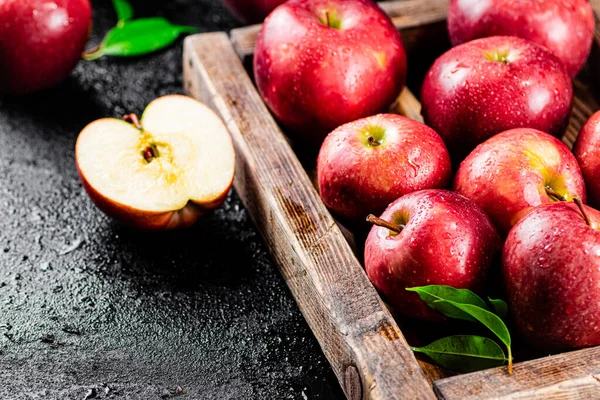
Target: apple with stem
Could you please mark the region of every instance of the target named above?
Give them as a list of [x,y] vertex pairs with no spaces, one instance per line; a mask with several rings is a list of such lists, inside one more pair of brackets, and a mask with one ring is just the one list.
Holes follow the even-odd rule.
[[501,248],[501,240],[488,217],[473,203],[459,194],[444,190],[423,190],[406,195],[393,202],[379,218],[371,215],[366,219],[374,225],[368,236],[365,247],[365,267],[369,278],[376,288],[381,292],[396,311],[415,318],[436,321],[443,320],[443,315],[425,305],[417,293],[406,291],[408,287],[431,285],[445,285],[477,291],[482,289],[492,261]]
[[390,203],[403,195],[422,189],[446,188],[451,178],[451,164],[449,155],[441,138],[430,128],[423,124],[405,117],[393,114],[381,114],[352,122],[341,126],[328,135],[321,148],[317,162],[318,183],[321,197],[328,208],[342,220],[353,224],[364,223],[365,216],[371,213],[381,214]]
[[589,203],[594,207],[600,207],[600,112],[596,112],[584,125],[579,134],[573,150],[581,168],[582,174],[587,186]]
[[129,115],[123,120],[109,118],[97,120],[85,127],[78,137],[76,145],[76,163],[83,185],[93,202],[106,214],[136,228],[147,230],[171,229],[190,226],[202,215],[222,204],[232,185],[235,165],[235,156],[231,138],[227,129],[219,117],[203,104],[191,98],[178,95],[168,95],[155,100],[149,104],[140,120],[134,115]]
[[585,202],[586,196],[585,184],[575,157],[563,143],[551,135],[532,129],[523,128],[511,130],[498,134],[477,147],[461,164],[454,179],[454,190],[475,202],[488,214],[501,235],[506,236],[512,227],[530,208],[543,204],[555,202],[563,198],[571,201],[576,195]]
[[247,24],[258,23],[262,22],[271,11],[281,4],[285,2],[285,0],[222,0],[236,18],[242,22]]
[[0,93],[13,94],[25,94],[52,87],[64,80],[73,70],[80,58],[89,37],[92,20],[91,6],[89,0],[2,0],[0,4]]
[[422,89],[421,97],[425,122],[443,137],[455,164],[459,162],[477,145],[496,134],[510,129],[523,127],[536,129],[558,136],[562,135],[569,122],[573,101],[573,91],[571,79],[559,59],[546,49],[526,40],[515,37],[490,37],[473,41],[453,48],[437,59],[427,74]]
[[575,198],[576,203],[566,202],[547,204],[534,208],[512,229],[505,243],[502,257],[503,273],[512,315],[517,328],[532,346],[548,351],[555,351],[600,345],[600,212],[584,205],[579,199]]
[[592,46],[595,27],[595,18],[589,0],[539,0],[533,1],[511,0],[451,0],[448,12],[448,29],[451,41],[455,46],[475,39],[498,35],[518,37],[529,40],[548,49],[562,61],[571,77],[576,76],[586,62]]
[[257,86],[262,97],[274,116],[286,127],[297,144],[308,149],[318,149],[327,134],[340,125],[385,111],[396,99],[405,83],[407,65],[405,52],[400,35],[387,15],[372,0],[290,0],[275,9],[266,19],[258,36],[254,59],[254,73]]

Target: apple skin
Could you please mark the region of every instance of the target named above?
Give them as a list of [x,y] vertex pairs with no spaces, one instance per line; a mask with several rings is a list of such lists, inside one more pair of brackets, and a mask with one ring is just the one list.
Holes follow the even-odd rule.
[[552,351],[600,345],[600,230],[600,212],[584,205],[592,226],[587,226],[580,211],[574,203],[555,203],[537,207],[527,214],[511,231],[504,246],[502,257],[503,273],[512,315],[519,331],[532,345],[543,350]]
[[[514,128],[525,127],[537,129],[557,136],[561,136],[568,124],[573,102],[573,91],[571,79],[559,60],[546,49],[518,37],[492,37],[476,40],[453,48],[437,59],[427,74],[422,89],[421,99],[426,123],[442,136],[455,163],[460,162],[473,148],[493,135]],[[506,56],[506,62],[489,60],[496,57],[501,60]]]
[[[423,124],[402,116],[391,114],[381,114],[352,122],[341,126],[328,135],[321,148],[317,162],[318,181],[321,197],[329,209],[341,219],[353,224],[364,223],[367,214],[381,214],[391,202],[404,195],[419,190],[426,189],[445,188],[450,181],[452,170],[449,155],[441,138],[430,128]],[[368,140],[369,136],[375,140],[371,145]]]
[[222,0],[236,18],[242,22],[248,24],[261,23],[271,11],[281,4],[285,2],[285,0]]
[[489,269],[492,262],[501,249],[501,241],[488,217],[472,202],[456,193],[444,190],[423,190],[406,195],[392,203],[381,216],[382,219],[398,224],[406,224],[404,229],[399,235],[391,235],[388,229],[374,226],[368,236],[365,247],[365,261],[366,271],[372,283],[385,297],[395,310],[408,316],[426,320],[439,321],[444,319],[442,315],[428,307],[416,293],[405,291],[409,287],[432,285],[446,285],[478,291],[482,289]]
[[[407,66],[405,52],[400,35],[387,15],[371,0],[290,0],[277,8],[266,19],[258,36],[254,61],[254,73],[258,89],[265,102],[274,115],[288,130],[297,143],[309,149],[318,149],[327,134],[342,124],[385,111],[398,96],[405,83]],[[337,29],[327,25],[326,14],[332,25],[340,22],[341,28]]]
[[584,65],[590,53],[594,35],[595,21],[592,8],[588,0],[553,0],[533,1],[511,0],[451,0],[448,12],[448,29],[451,41],[455,46],[475,39],[493,36],[515,36],[529,40],[548,49],[556,55],[565,66],[570,76],[575,77]]
[[600,112],[596,112],[584,125],[579,134],[573,150],[576,158],[579,163],[585,181],[587,186],[588,201],[591,206],[596,208],[600,207]]
[[564,144],[552,136],[533,129],[522,128],[511,130],[498,134],[477,147],[461,164],[455,176],[453,189],[473,201],[486,212],[502,236],[506,236],[514,224],[531,208],[539,205],[553,202],[545,190],[547,186],[570,201],[575,195],[585,202],[586,198],[585,184],[575,157]]
[[0,93],[15,94],[26,94],[55,86],[65,79],[75,67],[80,58],[88,39],[91,27],[91,6],[89,0],[5,0],[0,3]]

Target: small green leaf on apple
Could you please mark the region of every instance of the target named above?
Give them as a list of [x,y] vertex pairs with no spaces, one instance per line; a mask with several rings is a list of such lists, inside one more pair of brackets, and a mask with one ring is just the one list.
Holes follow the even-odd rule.
[[113,0],[113,5],[119,21],[119,24],[121,24],[125,21],[130,20],[133,16],[133,9],[131,5],[128,1],[124,0]]
[[[491,311],[489,307],[481,297],[469,290],[465,289],[457,289],[450,286],[438,285],[431,285],[427,286],[408,288],[405,290],[416,292],[421,298],[424,301],[432,308],[437,309],[435,306],[438,300],[449,300],[461,303],[478,306],[486,310]],[[459,318],[450,315],[449,316],[453,318]]]
[[439,365],[443,367],[454,371],[466,373],[504,365],[508,360],[502,348],[494,341],[488,338],[480,336],[464,335],[458,335],[443,338],[423,347],[410,347],[415,352],[426,354],[429,358]]
[[171,24],[169,21],[161,17],[146,18],[131,20],[133,12],[129,3],[123,0],[114,0],[115,9],[119,18],[118,24],[107,33],[102,41],[99,45],[83,54],[83,59],[88,60],[95,60],[103,56],[119,56],[124,57],[145,55],[164,48],[170,45],[182,34],[197,32],[197,28],[189,26]]

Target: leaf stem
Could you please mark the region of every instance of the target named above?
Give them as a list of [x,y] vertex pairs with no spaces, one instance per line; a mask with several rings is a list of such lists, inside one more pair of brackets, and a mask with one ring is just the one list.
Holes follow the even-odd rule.
[[511,346],[507,346],[508,358],[508,373],[512,375],[513,373],[513,358],[512,353]]

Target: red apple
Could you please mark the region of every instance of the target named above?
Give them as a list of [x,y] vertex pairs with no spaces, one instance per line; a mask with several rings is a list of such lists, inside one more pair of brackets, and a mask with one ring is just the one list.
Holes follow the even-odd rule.
[[407,287],[430,285],[446,285],[478,291],[482,288],[492,260],[501,248],[501,241],[488,217],[471,201],[453,192],[442,190],[424,190],[409,194],[392,203],[382,215],[380,220],[376,218],[370,218],[372,222],[381,225],[388,225],[380,222],[386,221],[393,226],[387,227],[374,226],[367,239],[365,249],[365,261],[366,271],[373,284],[385,297],[395,310],[408,316],[429,320],[442,320],[441,314],[429,308],[419,297],[417,293],[405,291]]
[[593,40],[595,25],[594,13],[588,0],[537,0],[533,1],[513,0],[451,0],[448,12],[448,28],[452,44],[457,45],[475,39],[499,35],[520,37],[546,47],[562,61],[571,77],[576,76],[585,63],[590,52]]
[[202,215],[222,204],[232,184],[234,174],[235,158],[231,137],[223,122],[206,106],[189,97],[170,95],[158,99],[149,104],[139,122],[135,116],[128,116],[131,124],[123,120],[107,118],[96,121],[85,127],[78,137],[76,145],[76,162],[83,185],[93,202],[108,215],[136,228],[148,230],[170,229],[190,226]]
[[2,0],[0,4],[0,93],[24,94],[55,86],[69,75],[81,57],[91,29],[91,6],[88,0]]
[[242,22],[247,24],[250,23],[261,23],[269,13],[281,4],[285,2],[285,0],[223,0],[225,4],[236,18]]
[[451,164],[449,155],[440,137],[430,127],[402,116],[391,114],[383,114],[362,119],[339,127],[326,138],[320,151],[317,163],[318,180],[321,197],[330,210],[342,219],[353,223],[364,222],[365,217],[370,213],[381,214],[390,203],[403,195],[422,189],[445,188],[451,179]]
[[461,164],[454,179],[454,190],[475,202],[487,213],[501,234],[505,236],[516,222],[532,207],[565,199],[572,200],[576,195],[585,202],[586,190],[580,169],[574,156],[566,146],[557,139],[545,133],[532,129],[522,128],[507,131],[493,137],[476,148]]
[[600,345],[600,212],[582,205],[589,220],[589,226],[579,208],[572,203],[556,203],[537,207],[525,216],[511,231],[506,241],[503,252],[503,272],[512,315],[518,329],[533,346],[546,350],[561,350]]
[[299,143],[308,147],[318,148],[327,134],[340,125],[384,111],[396,98],[405,83],[406,71],[406,57],[401,38],[388,16],[372,0],[290,0],[273,11],[265,21],[258,36],[254,61],[254,70],[257,86],[265,102],[278,120],[289,129]]
[[588,200],[591,205],[595,207],[600,207],[600,112],[597,112],[585,123],[580,132],[573,150],[581,168],[582,173],[587,186]]
[[453,48],[437,59],[425,78],[421,99],[426,123],[442,136],[455,162],[459,162],[477,145],[492,136],[505,130],[522,127],[534,128],[557,136],[562,134],[569,121],[573,100],[572,81],[560,61],[546,49],[520,38],[512,37],[491,37],[473,41]]

